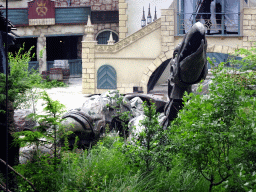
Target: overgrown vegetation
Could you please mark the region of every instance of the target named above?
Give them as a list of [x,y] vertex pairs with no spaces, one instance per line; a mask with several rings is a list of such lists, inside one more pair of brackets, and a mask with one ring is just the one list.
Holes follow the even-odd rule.
[[[146,117],[141,123],[145,128],[131,144],[121,137],[108,134],[104,137],[94,146],[87,150],[77,150],[75,146],[72,151],[62,150],[58,159],[47,156],[37,156],[36,161],[17,166],[17,170],[31,180],[39,191],[61,191],[65,192],[74,191],[169,191],[177,192],[184,191],[192,192],[199,191],[240,191],[246,191],[255,192],[256,186],[256,125],[256,102],[255,91],[251,88],[256,85],[255,76],[255,71],[240,73],[234,73],[234,68],[225,68],[223,63],[213,69],[213,78],[209,88],[209,94],[203,96],[191,93],[184,96],[184,107],[167,130],[162,130],[159,124],[154,104],[146,105],[144,102],[144,113]],[[38,116],[53,126],[53,138],[57,138],[54,125],[60,125],[56,115],[59,111],[59,107],[53,108],[55,102],[45,95],[48,104],[46,109],[52,113],[47,116]],[[19,181],[19,191],[33,191],[26,183]],[[129,114],[125,113],[118,117],[125,122],[129,119]],[[46,133],[46,127],[38,127],[39,134]],[[252,70],[256,63],[250,62]],[[126,128],[125,124],[120,123],[121,127]],[[117,103],[117,109],[121,104]]]

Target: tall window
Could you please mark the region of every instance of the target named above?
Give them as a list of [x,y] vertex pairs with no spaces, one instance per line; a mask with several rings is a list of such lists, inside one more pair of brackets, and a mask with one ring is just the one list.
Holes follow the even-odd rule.
[[[108,30],[106,31],[100,32],[96,38],[96,39],[99,45],[100,44],[108,44],[109,36],[110,38],[110,32],[112,32]],[[117,34],[113,32],[112,31],[113,40],[116,42],[118,42],[119,39]]]
[[219,34],[223,35],[228,34],[240,34],[240,0],[177,0],[177,5],[178,31],[177,31],[179,35],[185,34],[191,27],[195,22],[201,22],[205,25],[206,33],[209,35],[215,35]]

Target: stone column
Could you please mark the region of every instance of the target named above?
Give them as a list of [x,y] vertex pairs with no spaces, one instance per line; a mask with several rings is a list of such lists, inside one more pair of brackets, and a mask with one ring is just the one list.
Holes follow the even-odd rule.
[[127,3],[125,3],[125,0],[119,0],[119,41],[123,39],[127,36],[128,31],[127,24],[128,17],[126,13],[127,7],[128,9]]
[[[47,64],[46,49],[46,38],[42,33],[39,38],[38,36],[37,45],[37,59],[39,63],[39,72],[41,75],[42,71],[46,71],[47,69]],[[41,58],[40,56],[40,51],[43,50],[43,54]]]
[[85,27],[85,33],[87,34],[82,42],[82,93],[85,94],[95,94],[96,92],[96,84],[95,77],[96,79],[95,62],[95,46],[97,43],[98,42],[94,40],[94,27],[91,23],[90,16],[88,16],[88,21],[86,26]]
[[174,21],[174,9],[162,9],[161,12],[161,30],[162,48],[162,53],[165,53],[167,59],[172,58],[172,56],[174,48],[174,28],[175,30]]
[[254,47],[254,43],[256,42],[256,8],[252,7],[254,8],[244,8],[243,23],[243,48],[247,49],[251,49],[249,48]]

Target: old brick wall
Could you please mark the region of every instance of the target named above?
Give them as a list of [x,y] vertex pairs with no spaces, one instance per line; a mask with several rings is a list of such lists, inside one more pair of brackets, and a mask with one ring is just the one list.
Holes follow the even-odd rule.
[[91,10],[94,11],[119,11],[118,0],[56,0],[55,2],[55,6],[58,7],[65,7],[72,6],[70,7],[87,6],[91,6]]

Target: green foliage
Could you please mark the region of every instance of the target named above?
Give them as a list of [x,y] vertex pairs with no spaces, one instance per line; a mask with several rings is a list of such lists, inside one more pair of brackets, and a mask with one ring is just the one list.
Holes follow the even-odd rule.
[[[39,84],[41,81],[41,76],[38,72],[34,70],[30,71],[28,69],[28,63],[34,55],[30,56],[31,54],[31,50],[35,47],[31,47],[28,52],[23,53],[24,49],[24,45],[23,45],[15,56],[11,53],[10,52],[8,56],[10,68],[10,73],[8,79],[8,92],[9,100],[12,102],[15,109],[19,107],[23,103],[27,101],[31,98],[31,92],[33,96],[33,92],[29,91],[32,89],[35,84]],[[6,78],[5,74],[0,74],[0,103],[4,102],[5,98],[6,98],[5,93]],[[33,98],[36,99],[36,97]]]
[[219,185],[233,175],[237,169],[238,163],[236,160],[242,157],[241,151],[250,146],[255,144],[255,141],[250,140],[251,144],[248,143],[249,139],[253,137],[253,130],[255,127],[254,123],[256,119],[253,115],[256,109],[256,102],[255,98],[247,97],[242,86],[238,86],[239,81],[236,77],[236,75],[228,74],[229,70],[223,67],[223,63],[213,71],[214,77],[213,82],[210,86],[210,93],[206,96],[202,96],[191,93],[184,96],[184,107],[180,112],[177,119],[172,124],[170,128],[170,137],[179,153],[182,161],[188,164],[202,174],[204,178],[210,182],[210,186],[209,191],[211,191],[213,186]]
[[237,60],[231,60],[232,63],[236,65],[242,65],[242,70],[256,70],[256,48],[254,47],[252,47],[248,50],[244,48],[241,48],[237,50],[236,50],[234,55],[239,55],[243,56],[243,59],[241,61]]
[[66,85],[64,82],[56,80],[42,80],[40,84],[34,85],[39,88],[44,88],[48,89],[58,87],[67,87],[67,83]]
[[110,99],[110,103],[112,104],[107,104],[108,111],[110,109],[116,110],[115,111],[112,117],[113,118],[117,121],[120,127],[115,128],[119,131],[120,131],[120,136],[124,137],[126,140],[126,138],[128,135],[128,123],[131,118],[131,112],[126,110],[124,107],[125,102],[128,102],[124,100],[124,97],[119,94],[119,91],[117,91],[117,93],[113,96],[108,95],[106,96]]

